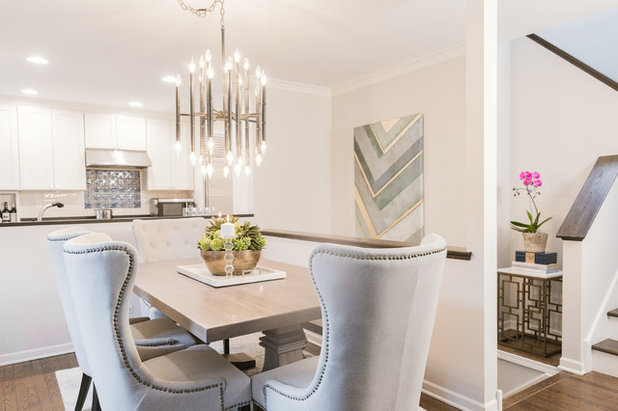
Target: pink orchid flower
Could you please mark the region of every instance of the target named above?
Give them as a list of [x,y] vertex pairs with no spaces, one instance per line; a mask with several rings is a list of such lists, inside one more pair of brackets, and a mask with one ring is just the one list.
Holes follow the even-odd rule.
[[540,174],[538,172],[534,172],[533,174],[533,178],[538,179],[540,178]]

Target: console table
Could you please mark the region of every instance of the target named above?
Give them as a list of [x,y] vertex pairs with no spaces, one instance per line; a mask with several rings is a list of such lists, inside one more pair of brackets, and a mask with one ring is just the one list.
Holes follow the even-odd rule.
[[561,339],[562,293],[556,291],[556,284],[562,282],[562,271],[553,272],[545,274],[515,267],[498,269],[498,283],[497,287],[498,299],[498,343],[536,355],[549,356],[561,351]]

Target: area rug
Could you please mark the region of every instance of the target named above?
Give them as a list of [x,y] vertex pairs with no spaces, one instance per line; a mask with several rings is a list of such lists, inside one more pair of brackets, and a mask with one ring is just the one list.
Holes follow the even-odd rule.
[[[81,380],[82,372],[80,368],[75,368],[56,371],[56,377],[62,398],[65,410],[74,410]],[[237,353],[244,352],[256,360],[256,368],[244,371],[248,375],[253,375],[262,371],[264,360],[264,349],[258,344],[261,333],[254,334],[233,338],[230,343],[231,353]],[[91,389],[85,402],[83,410],[90,410],[92,402],[92,389]],[[209,345],[220,353],[223,353],[223,346],[222,342],[216,342]],[[303,354],[305,358],[314,356],[306,351]]]

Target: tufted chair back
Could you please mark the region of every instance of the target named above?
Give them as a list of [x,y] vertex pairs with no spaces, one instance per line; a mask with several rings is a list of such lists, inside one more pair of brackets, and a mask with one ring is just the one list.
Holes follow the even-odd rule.
[[268,381],[264,388],[267,410],[409,410],[418,407],[437,305],[439,291],[446,257],[445,242],[440,236],[431,234],[417,247],[390,249],[370,249],[326,244],[317,247],[310,256],[309,268],[321,303],[323,326],[323,344],[317,370],[313,381],[306,389],[296,389],[282,386],[276,381]]
[[[164,380],[156,376],[142,363],[134,343],[129,323],[129,300],[138,270],[137,252],[131,244],[120,241],[111,241],[103,234],[94,233],[75,238],[64,244],[64,256],[67,275],[75,308],[80,314],[79,320],[85,349],[103,409],[114,410],[138,410],[195,409],[196,400],[203,401],[202,409],[220,409],[223,381],[214,377],[212,383],[201,381],[178,382]],[[192,407],[178,407],[179,394],[188,399]]]
[[90,371],[80,332],[79,323],[77,318],[78,312],[75,310],[67,278],[63,256],[63,247],[66,241],[89,233],[87,229],[77,226],[54,231],[48,234],[47,238],[48,242],[48,247],[52,261],[53,268],[69,333],[71,338],[79,366],[86,375],[90,375]]
[[179,259],[199,258],[199,252],[197,246],[198,239],[203,235],[206,225],[206,219],[199,217],[193,218],[164,219],[152,220],[134,220],[132,226],[139,257],[141,262],[149,263]]

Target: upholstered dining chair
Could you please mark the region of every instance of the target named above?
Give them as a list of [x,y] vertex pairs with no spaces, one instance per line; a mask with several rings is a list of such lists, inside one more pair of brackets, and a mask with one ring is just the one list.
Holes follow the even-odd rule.
[[94,233],[77,237],[64,244],[64,257],[67,275],[74,306],[81,314],[78,318],[83,343],[103,410],[225,410],[249,404],[251,399],[250,378],[223,359],[216,351],[206,345],[197,345],[145,361],[141,360],[134,342],[128,318],[129,298],[138,271],[137,252],[131,244],[119,241],[110,241],[101,234]]
[[[200,216],[195,218],[143,220],[137,219],[132,222],[132,229],[140,263],[152,263],[180,259],[199,258],[199,252],[197,248],[197,240],[204,234],[206,220]],[[160,311],[143,300],[143,305],[147,311],[150,318],[161,318],[166,316]]]
[[[77,226],[67,228],[48,233],[48,246],[67,325],[78,363],[83,373],[80,390],[76,404],[76,409],[81,410],[87,395],[91,382],[91,372],[82,342],[78,318],[82,314],[75,309],[71,296],[64,263],[63,250],[64,243],[69,240],[90,233],[87,229]],[[132,319],[130,328],[137,345],[139,354],[143,360],[186,348],[195,344],[194,338],[187,332],[168,319],[161,319],[151,320],[143,318]],[[110,237],[100,234],[107,239]]]
[[252,376],[253,400],[262,408],[269,411],[322,410],[418,410],[422,384],[437,307],[438,294],[446,257],[445,242],[439,235],[431,234],[424,238],[420,246],[394,249],[368,249],[325,244],[317,247],[311,254],[309,264],[310,273],[320,301],[323,321],[323,336],[320,356],[306,359]]

